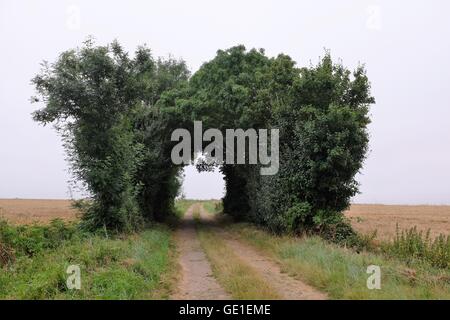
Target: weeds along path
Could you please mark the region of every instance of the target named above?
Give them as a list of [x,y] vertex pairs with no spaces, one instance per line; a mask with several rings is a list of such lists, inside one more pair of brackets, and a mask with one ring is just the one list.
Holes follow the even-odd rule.
[[320,300],[327,299],[327,295],[308,285],[301,281],[290,276],[282,271],[278,264],[248,245],[243,243],[237,239],[230,233],[222,229],[214,223],[214,217],[206,212],[202,204],[200,210],[200,218],[203,223],[213,229],[216,233],[233,252],[246,264],[257,272],[259,277],[273,288],[278,296],[282,297],[282,299],[295,300]]
[[179,252],[179,260],[181,267],[181,278],[176,292],[172,295],[172,299],[185,300],[183,299],[206,300],[231,299],[225,291],[219,284],[213,276],[211,267],[197,237],[196,226],[193,215],[194,210],[202,205],[197,203],[190,206],[186,212],[181,222],[176,235],[176,239]]

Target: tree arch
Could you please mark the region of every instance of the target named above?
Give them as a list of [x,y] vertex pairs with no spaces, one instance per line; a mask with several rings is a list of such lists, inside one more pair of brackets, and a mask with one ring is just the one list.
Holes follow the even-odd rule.
[[83,221],[88,228],[106,227],[110,229],[131,230],[141,225],[146,220],[162,220],[173,212],[173,203],[180,185],[178,178],[182,166],[171,162],[170,154],[175,142],[170,141],[171,132],[180,127],[193,132],[193,120],[202,121],[204,130],[214,127],[222,132],[230,128],[277,128],[280,132],[280,168],[278,174],[264,177],[259,174],[260,165],[207,164],[199,169],[206,170],[211,166],[218,165],[225,178],[224,211],[236,218],[249,220],[264,225],[277,232],[321,231],[330,226],[344,226],[341,212],[348,206],[350,198],[359,190],[354,177],[362,165],[368,145],[368,106],[375,101],[370,94],[370,86],[362,65],[352,73],[340,64],[334,64],[328,52],[315,67],[299,68],[289,56],[281,54],[273,58],[267,57],[263,50],[247,50],[242,46],[218,51],[216,57],[205,64],[191,77],[184,62],[171,59],[154,59],[146,47],[139,48],[131,59],[117,42],[104,46],[95,46],[88,40],[81,49],[64,52],[55,64],[47,66],[33,81],[46,106],[34,113],[34,119],[43,123],[55,122],[63,137],[75,177],[84,182],[93,197],[86,207]]

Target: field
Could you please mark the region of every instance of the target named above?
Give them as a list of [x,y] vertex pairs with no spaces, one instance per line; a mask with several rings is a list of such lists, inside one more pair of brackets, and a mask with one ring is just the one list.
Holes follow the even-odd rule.
[[[102,232],[86,233],[71,223],[65,224],[60,221],[48,222],[52,219],[75,220],[76,215],[68,200],[17,200],[0,200],[2,214],[10,223],[0,221],[0,269],[7,272],[0,272],[0,299],[258,299],[450,299],[450,277],[448,265],[449,241],[432,252],[441,264],[433,264],[434,260],[415,255],[417,251],[410,252],[403,244],[420,244],[416,238],[406,240],[398,246],[392,245],[383,250],[367,250],[359,251],[328,242],[316,236],[295,237],[291,236],[276,236],[247,223],[235,223],[220,214],[221,207],[217,201],[182,200],[176,202],[179,221],[171,228],[156,223],[141,232],[125,235],[109,235]],[[432,228],[432,235],[449,233],[449,207],[409,206],[354,205],[346,214],[360,232],[369,233],[376,227],[383,239],[392,238],[397,222],[400,228],[417,227],[421,230]],[[72,264],[80,266],[82,278],[81,290],[69,290],[66,286],[66,268]],[[380,266],[382,273],[382,290],[368,290],[366,267],[373,264]],[[29,225],[36,221],[39,225]]]
[[399,205],[381,205],[359,204],[355,204],[351,206],[350,210],[346,211],[346,216],[351,219],[352,225],[357,231],[367,234],[377,230],[377,239],[390,240],[395,236],[397,223],[400,230],[409,229],[414,227],[425,232],[429,229],[431,237],[435,237],[441,234],[450,235],[450,206],[435,206],[419,205],[415,206]]
[[48,223],[51,219],[60,218],[66,221],[68,221],[76,219],[76,211],[71,208],[71,200],[52,200],[18,199],[0,199],[0,218],[3,218],[14,224],[27,224],[35,222],[40,223]]
[[[396,231],[396,225],[398,224],[400,230],[411,228],[415,226],[420,230],[425,231],[429,229],[432,237],[442,234],[450,235],[450,206],[435,206],[419,205],[415,206],[399,205],[383,205],[361,204],[353,204],[345,214],[350,219],[353,226],[358,232],[368,234],[377,229],[377,238],[385,240],[392,239]],[[0,216],[15,224],[26,224],[34,222],[42,223],[46,223],[55,218],[60,218],[67,221],[76,219],[76,211],[71,207],[71,200],[44,200],[22,199],[0,199]],[[180,211],[184,212],[193,201],[186,201],[184,206]],[[205,206],[213,205],[213,202],[205,202]]]

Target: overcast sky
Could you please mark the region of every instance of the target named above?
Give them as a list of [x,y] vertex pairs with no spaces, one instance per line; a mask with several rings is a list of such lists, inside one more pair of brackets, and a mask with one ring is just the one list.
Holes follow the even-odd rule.
[[[172,55],[185,59],[193,72],[204,62],[214,57],[216,50],[242,44],[249,48],[265,48],[268,55],[288,54],[302,66],[317,62],[325,48],[330,49],[333,57],[342,59],[344,65],[354,68],[360,62],[365,63],[377,103],[371,109],[372,115],[370,153],[358,180],[361,184],[361,193],[353,201],[367,203],[450,204],[450,21],[448,17],[450,6],[449,1],[346,1],[241,1],[194,1],[42,1],[0,0],[0,198],[67,198],[69,176],[60,139],[51,126],[43,127],[31,121],[30,113],[38,106],[29,104],[29,98],[34,92],[29,80],[39,71],[39,63],[43,60],[54,61],[60,52],[78,46],[89,35],[93,35],[99,44],[105,44],[116,38],[131,52],[140,44],[146,43],[156,56]],[[223,192],[223,181],[219,174],[198,174],[191,167],[186,172],[184,191],[189,198],[220,198]]]

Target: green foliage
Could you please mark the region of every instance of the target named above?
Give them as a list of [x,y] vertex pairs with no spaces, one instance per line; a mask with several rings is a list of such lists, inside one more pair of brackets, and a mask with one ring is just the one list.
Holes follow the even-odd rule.
[[[217,164],[224,175],[226,193],[223,201],[224,211],[238,218],[253,221],[267,226],[275,232],[324,231],[327,225],[336,227],[333,236],[339,240],[353,235],[347,224],[340,220],[342,212],[359,189],[354,177],[362,165],[368,146],[368,108],[374,101],[370,94],[370,86],[363,67],[358,67],[353,73],[339,64],[333,63],[330,54],[326,54],[316,66],[298,68],[289,56],[281,54],[274,58],[267,57],[262,49],[246,51],[244,45],[218,51],[214,59],[206,63],[189,79],[189,73],[183,61],[153,59],[148,49],[140,47],[132,59],[117,42],[107,46],[95,46],[88,40],[81,49],[64,52],[55,64],[46,67],[33,81],[47,107],[34,113],[35,120],[44,123],[54,122],[62,134],[76,179],[83,182],[92,196],[92,200],[84,208],[83,224],[88,230],[101,228],[117,231],[132,231],[142,226],[144,220],[162,220],[175,212],[174,201],[181,183],[180,174],[181,166],[173,165],[170,156],[174,143],[169,140],[174,129],[183,128],[193,131],[193,120],[202,120],[204,129],[217,128],[224,132],[229,128],[280,129],[280,170],[276,176],[260,176],[260,165],[245,165]],[[203,166],[204,171],[212,166]]]
[[[75,238],[83,237],[83,233],[79,230],[75,224],[71,223],[69,224],[59,219],[55,219],[48,225],[28,225],[14,226],[9,224],[3,220],[0,221],[0,242],[4,251],[19,257],[22,256],[27,256],[31,257],[48,249],[54,249],[59,247],[66,242]],[[12,257],[10,260],[14,260]]]
[[222,165],[220,169],[224,175],[226,193],[223,200],[225,212],[241,219],[245,219],[265,225],[275,232],[285,232],[325,231],[327,225],[336,228],[333,237],[351,237],[353,233],[347,223],[341,221],[342,211],[348,206],[350,198],[357,193],[358,187],[354,177],[361,167],[367,150],[368,140],[367,126],[370,121],[368,117],[368,106],[375,101],[370,95],[370,86],[363,67],[359,67],[352,73],[340,64],[334,64],[328,52],[317,65],[306,68],[297,68],[294,61],[287,55],[280,55],[275,58],[266,57],[263,50],[246,50],[242,45],[223,51],[218,51],[216,57],[202,66],[191,78],[189,103],[179,104],[180,109],[192,114],[193,119],[202,121],[205,128],[218,128],[223,131],[228,128],[276,128],[280,130],[280,170],[276,176],[260,176],[259,165]]
[[298,228],[298,226],[303,225],[310,214],[311,212],[311,207],[309,203],[303,202],[305,203],[295,203],[292,207],[288,209],[286,213],[286,217],[285,221],[287,230],[291,232],[296,232],[295,228]]
[[[81,48],[62,53],[55,64],[44,63],[42,72],[32,80],[46,107],[34,113],[34,119],[44,124],[53,123],[62,135],[75,180],[81,181],[89,192],[92,199],[84,207],[83,226],[90,230],[101,228],[117,231],[132,231],[142,226],[144,218],[153,219],[156,212],[170,213],[173,208],[173,200],[178,190],[177,177],[179,168],[168,162],[163,142],[167,140],[166,136],[161,136],[160,127],[164,127],[165,121],[154,116],[157,112],[155,105],[164,91],[175,87],[186,81],[189,74],[184,62],[171,59],[154,60],[146,47],[139,47],[132,60],[118,43],[114,42],[107,46],[94,46],[92,40],[87,40]],[[156,183],[163,180],[167,183]]]
[[430,229],[425,234],[421,231],[418,231],[416,227],[406,230],[399,231],[398,226],[397,225],[396,236],[392,242],[387,242],[382,245],[382,250],[387,253],[387,254],[410,262],[415,260],[428,262],[433,266],[443,268],[450,268],[450,236],[440,235],[433,240],[430,236]]

